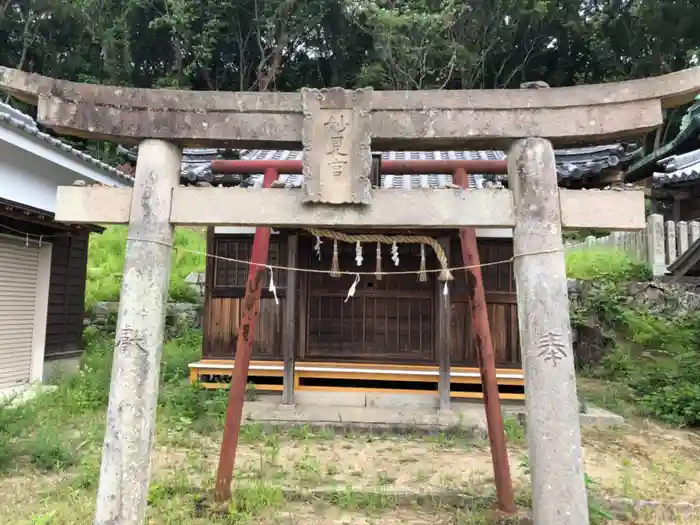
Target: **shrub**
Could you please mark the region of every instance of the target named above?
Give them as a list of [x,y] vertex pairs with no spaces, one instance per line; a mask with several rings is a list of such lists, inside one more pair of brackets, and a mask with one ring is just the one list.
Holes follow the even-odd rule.
[[[103,435],[104,415],[108,403],[115,334],[90,327],[85,331],[84,342],[85,350],[78,373],[62,380],[54,391],[41,393],[18,406],[11,406],[9,401],[0,401],[0,471],[9,468],[21,460],[27,460],[40,470],[49,471],[75,464],[84,466],[81,480],[75,482],[86,486],[94,482],[97,463],[85,462],[85,455],[99,446]],[[227,400],[227,390],[210,391],[188,383],[188,364],[198,359],[201,348],[201,332],[192,329],[183,331],[165,345],[162,360],[162,374],[159,404],[165,418],[169,418],[180,425],[208,431],[220,427]]]
[[114,341],[113,333],[102,332],[91,328],[86,330],[86,335],[84,339],[85,351],[82,357],[80,368],[77,373],[60,382],[58,390],[55,394],[57,402],[60,402],[62,411],[72,414],[79,414],[105,408],[108,400],[111,375]]
[[[119,299],[128,230],[126,226],[108,226],[102,234],[94,234],[90,235],[86,291],[86,307],[90,308],[98,301],[115,301]],[[195,294],[184,279],[192,272],[204,272],[205,256],[200,254],[206,252],[206,242],[204,234],[200,231],[187,228],[179,228],[175,230],[169,290],[171,299],[184,302],[194,302]]]
[[50,425],[45,425],[40,427],[33,438],[27,443],[25,451],[31,463],[41,470],[46,471],[58,470],[74,464],[74,456],[70,448],[63,435]]
[[247,523],[267,511],[280,507],[284,500],[284,495],[281,488],[267,484],[261,481],[256,481],[249,484],[243,484],[236,486],[229,508],[228,522],[234,524]]
[[0,472],[1,472],[8,468],[11,464],[15,455],[12,442],[11,441],[11,423],[13,420],[12,414],[10,412],[10,400],[7,398],[0,400]]
[[165,344],[162,359],[162,378],[164,382],[180,381],[189,377],[189,364],[199,360],[201,354],[202,342],[202,331],[190,329],[185,329],[174,338]]
[[618,249],[601,247],[593,247],[589,249],[570,250],[566,254],[567,277],[585,281],[601,281],[607,283],[618,283],[632,281],[645,281],[651,277],[651,272],[645,264],[634,260],[623,251]]
[[621,383],[641,413],[677,425],[700,425],[700,385],[696,382],[700,374],[700,315],[694,313],[667,318],[654,315],[646,311],[630,307],[623,286],[625,282],[649,279],[649,271],[618,250],[602,249],[572,251],[567,256],[567,270],[570,276],[590,282],[580,302],[572,312],[572,323],[599,327],[611,343],[611,347],[591,373],[597,377]]

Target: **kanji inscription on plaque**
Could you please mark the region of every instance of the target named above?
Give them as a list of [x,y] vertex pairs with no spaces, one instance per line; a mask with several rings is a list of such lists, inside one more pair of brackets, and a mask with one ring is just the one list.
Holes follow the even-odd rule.
[[343,146],[344,133],[347,127],[344,115],[341,113],[338,118],[333,114],[324,125],[328,134],[329,144],[329,148],[326,153],[331,157],[329,164],[331,174],[335,177],[339,177],[343,175],[347,162],[348,155]]
[[326,154],[341,156],[347,156],[347,154],[341,149],[343,144],[343,132],[348,128],[343,114],[340,114],[339,118],[336,118],[333,114],[324,125],[328,133],[330,141],[329,147],[330,147]]
[[540,338],[537,345],[538,357],[542,357],[546,361],[551,362],[556,367],[559,361],[567,357],[566,346],[562,335],[559,331],[553,330],[555,331],[550,330]]
[[305,202],[312,203],[339,204],[370,204],[371,153],[370,142],[370,131],[371,89],[351,90],[333,88],[320,90],[303,89],[302,94],[304,117],[302,138],[303,150],[302,164],[304,178]]

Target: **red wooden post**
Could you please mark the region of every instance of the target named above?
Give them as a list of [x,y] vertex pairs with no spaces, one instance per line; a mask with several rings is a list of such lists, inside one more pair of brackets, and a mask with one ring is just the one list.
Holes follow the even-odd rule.
[[[266,227],[257,227],[255,231],[251,260],[243,303],[243,310],[238,332],[234,369],[232,374],[224,430],[220,452],[214,497],[216,502],[223,502],[230,499],[234,466],[242,415],[243,405],[254,338],[254,332],[259,312],[259,307],[262,285],[268,259],[271,229]],[[278,170],[269,168],[264,171],[263,187],[268,189],[278,177]]]
[[[472,326],[474,330],[483,394],[499,509],[508,514],[517,513],[511,477],[497,382],[495,361],[482,276],[475,229],[463,227],[460,231],[460,236],[464,265],[473,267],[466,270],[466,277],[471,309]],[[454,183],[466,190],[468,186],[468,175],[464,169],[459,168],[454,171]]]

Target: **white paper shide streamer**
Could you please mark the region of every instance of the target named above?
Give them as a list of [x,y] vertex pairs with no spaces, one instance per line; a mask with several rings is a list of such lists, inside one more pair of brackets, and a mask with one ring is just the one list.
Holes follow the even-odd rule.
[[276,306],[280,304],[279,303],[278,297],[276,293],[276,287],[274,283],[274,275],[273,268],[269,266],[267,266],[267,267],[270,272],[270,280],[268,290],[269,291],[273,294]]
[[321,258],[321,245],[323,242],[320,237],[317,234],[315,237],[315,242],[314,249],[316,253],[317,257],[320,262]]
[[391,250],[391,258],[394,263],[395,266],[399,266],[399,259],[398,246],[396,242],[393,242]]
[[418,278],[419,282],[426,282],[428,281],[426,269],[426,260],[425,247],[422,243],[420,246],[420,266]]
[[359,274],[355,274],[355,278],[353,282],[348,291],[348,293],[344,302],[348,302],[348,301],[352,296],[353,298],[356,291],[356,288],[360,280],[360,276]]

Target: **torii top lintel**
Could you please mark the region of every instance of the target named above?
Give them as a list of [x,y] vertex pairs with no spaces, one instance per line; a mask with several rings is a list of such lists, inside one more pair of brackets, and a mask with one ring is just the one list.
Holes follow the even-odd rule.
[[[373,149],[505,148],[515,139],[531,136],[546,138],[559,147],[635,138],[654,129],[663,122],[662,109],[683,104],[700,92],[700,66],[662,76],[616,83],[532,90],[526,89],[432,91],[366,91],[362,98],[369,99],[369,129]],[[109,140],[129,144],[148,138],[169,140],[183,147],[298,148],[302,144],[304,109],[301,93],[211,92],[130,88],[76,83],[0,67],[0,89],[30,103],[38,105],[38,121],[62,134]]]

